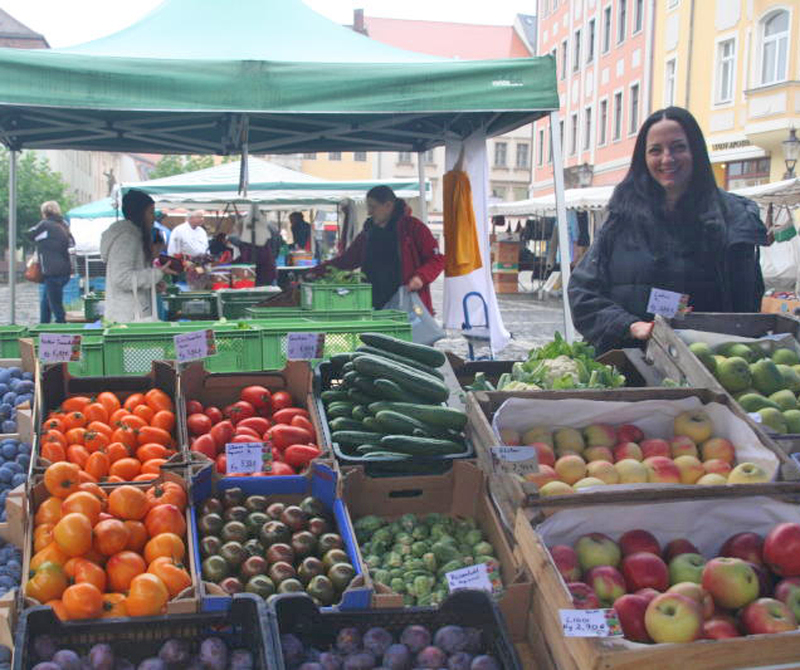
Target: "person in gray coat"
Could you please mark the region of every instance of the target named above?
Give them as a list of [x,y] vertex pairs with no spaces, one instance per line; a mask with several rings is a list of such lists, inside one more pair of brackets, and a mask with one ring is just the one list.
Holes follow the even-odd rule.
[[40,292],[40,323],[47,324],[53,318],[56,323],[63,323],[67,320],[63,302],[63,289],[71,277],[71,261],[68,249],[76,244],[63,217],[59,204],[54,201],[47,201],[40,206],[42,220],[27,231],[27,237],[35,244],[43,279]]
[[700,312],[758,312],[764,290],[758,247],[767,244],[766,228],[760,219],[758,206],[748,199],[725,192],[716,185],[702,132],[694,117],[686,109],[671,107],[654,112],[640,128],[628,173],[614,191],[608,206],[608,216],[589,250],[572,275],[569,286],[569,298],[575,327],[600,353],[615,348],[642,346],[652,333],[654,314],[647,312],[653,288],[689,296],[688,307]]

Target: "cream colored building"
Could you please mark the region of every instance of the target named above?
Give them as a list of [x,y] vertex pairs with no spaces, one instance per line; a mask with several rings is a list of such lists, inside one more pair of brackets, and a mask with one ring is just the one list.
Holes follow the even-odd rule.
[[782,143],[789,138],[791,127],[800,130],[800,0],[657,0],[653,57],[652,109],[658,109],[672,104],[688,108],[696,117],[705,135],[718,184],[729,189],[781,180],[786,172]]

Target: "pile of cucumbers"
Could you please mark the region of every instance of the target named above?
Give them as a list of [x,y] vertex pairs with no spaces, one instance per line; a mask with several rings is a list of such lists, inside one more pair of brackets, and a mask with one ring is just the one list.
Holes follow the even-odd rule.
[[443,405],[450,393],[438,368],[445,363],[444,353],[431,347],[408,342],[384,334],[364,333],[359,336],[363,344],[356,351],[336,355],[330,359],[335,380],[321,395],[332,440],[345,455],[365,460],[407,460],[458,455],[467,451],[463,433],[467,418],[464,412]]

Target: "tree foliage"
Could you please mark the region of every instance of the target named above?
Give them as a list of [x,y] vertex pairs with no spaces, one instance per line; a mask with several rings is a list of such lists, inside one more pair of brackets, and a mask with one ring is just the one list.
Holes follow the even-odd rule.
[[[19,245],[32,246],[22,233],[41,219],[40,208],[42,203],[48,201],[57,201],[65,213],[78,204],[75,196],[60,174],[52,170],[47,159],[30,151],[20,153],[17,162],[17,239]],[[8,244],[9,212],[9,172],[10,154],[5,148],[0,148],[0,245],[5,249]]]
[[164,155],[158,162],[155,167],[150,173],[148,179],[154,179],[161,178],[195,171],[215,166],[213,156],[207,155],[191,156],[175,155]]

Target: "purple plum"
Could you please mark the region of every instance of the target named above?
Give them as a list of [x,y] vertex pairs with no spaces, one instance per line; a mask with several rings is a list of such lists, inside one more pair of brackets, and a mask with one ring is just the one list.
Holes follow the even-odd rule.
[[151,657],[143,661],[137,666],[137,670],[168,670],[168,666],[162,659],[155,657]]
[[305,657],[305,650],[301,641],[296,636],[289,634],[281,636],[280,641],[284,660],[287,666],[293,667],[301,664]]
[[71,650],[62,649],[56,652],[51,660],[59,666],[63,670],[81,670],[81,660],[77,653]]
[[473,657],[468,653],[464,651],[458,651],[450,656],[448,660],[447,667],[448,670],[471,670],[471,664]]
[[96,644],[89,651],[88,659],[92,670],[113,670],[114,666],[114,654],[110,645],[106,644]]
[[228,659],[228,650],[226,645],[220,638],[214,637],[208,637],[201,644],[199,657],[201,664],[209,670],[226,670]]
[[501,666],[491,655],[482,655],[474,658],[470,668],[470,670],[501,670]]
[[411,662],[412,656],[407,646],[403,644],[392,644],[386,651],[383,657],[383,666],[389,670],[405,670],[411,666]]
[[41,662],[34,666],[32,670],[61,670],[60,666],[50,661],[44,661],[46,662]]
[[341,670],[343,662],[341,656],[333,652],[325,652],[320,655],[318,662],[324,670]]
[[320,663],[314,662],[307,662],[299,666],[298,670],[324,670]]
[[447,656],[440,648],[433,646],[428,646],[419,652],[416,658],[416,664],[418,668],[427,668],[438,669],[444,667],[447,661]]
[[467,636],[464,629],[459,626],[449,625],[441,628],[435,633],[433,644],[441,649],[448,654],[452,654],[456,652],[465,650],[468,644]]
[[467,644],[464,650],[472,654],[478,654],[484,649],[484,645],[482,631],[477,628],[463,628],[467,639]]
[[375,667],[376,659],[371,653],[363,651],[356,653],[350,654],[344,658],[343,670],[373,670]]
[[413,625],[405,628],[401,635],[400,642],[408,647],[409,650],[413,655],[418,653],[431,644],[431,637],[430,633],[425,627],[417,625]]
[[57,648],[53,639],[51,636],[44,634],[35,636],[33,643],[34,651],[38,659],[44,661],[48,661],[52,659],[56,652]]
[[342,628],[337,635],[336,646],[337,650],[344,654],[351,654],[355,653],[361,648],[362,642],[361,634],[357,628]]
[[242,649],[236,649],[231,656],[229,662],[228,670],[253,670],[255,666],[253,656],[250,651]]
[[378,627],[368,629],[363,637],[362,643],[365,650],[373,654],[377,657],[382,657],[386,651],[393,643],[393,637],[386,629]]
[[189,645],[185,640],[171,639],[165,642],[159,650],[158,657],[169,665],[187,664],[191,656]]

